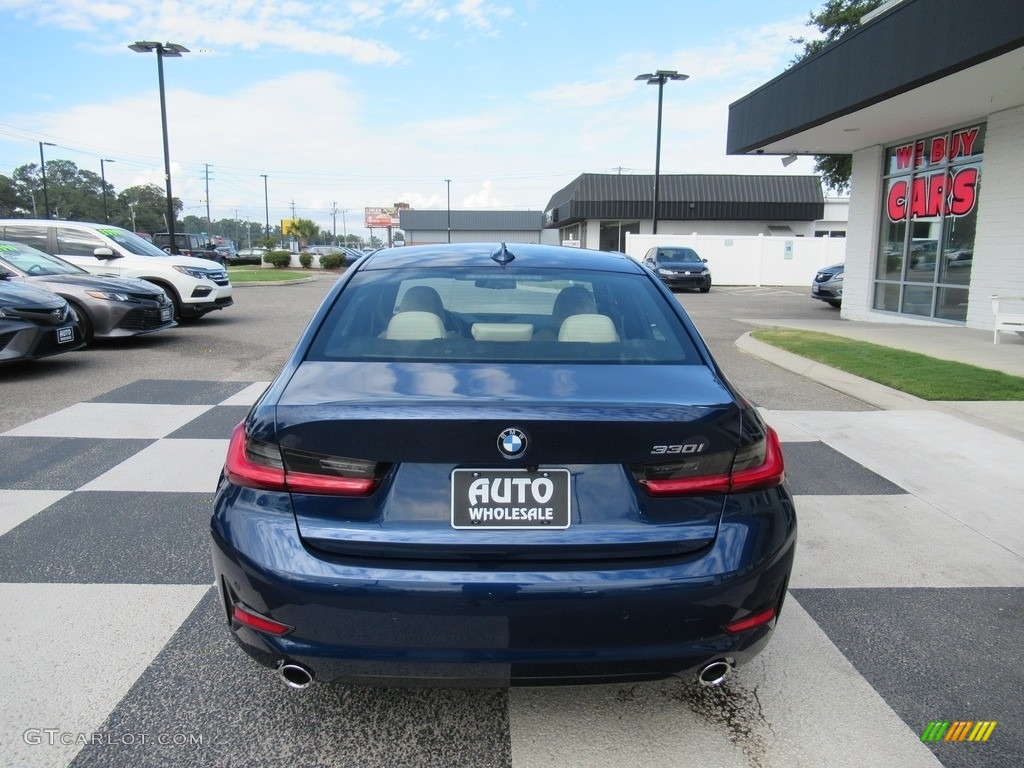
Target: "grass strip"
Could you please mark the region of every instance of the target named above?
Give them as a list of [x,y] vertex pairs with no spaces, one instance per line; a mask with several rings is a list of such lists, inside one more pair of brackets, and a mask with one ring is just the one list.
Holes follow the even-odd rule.
[[230,267],[227,272],[232,283],[271,282],[308,278],[313,276],[310,272],[304,271],[273,269],[265,269],[258,267],[248,269],[241,267]]
[[755,330],[752,335],[755,339],[812,360],[930,401],[1005,401],[1024,400],[1024,378],[967,364],[939,359],[916,353],[819,332],[775,328]]

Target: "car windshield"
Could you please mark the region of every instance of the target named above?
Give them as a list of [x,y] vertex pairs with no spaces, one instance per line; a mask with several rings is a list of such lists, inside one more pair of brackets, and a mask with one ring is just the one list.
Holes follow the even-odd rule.
[[120,246],[131,253],[136,255],[160,257],[165,257],[169,255],[153,244],[129,231],[116,227],[103,227],[96,230],[115,242]]
[[405,361],[543,363],[581,362],[615,364],[659,364],[700,363],[696,350],[673,308],[644,275],[555,269],[506,270],[449,268],[411,269],[360,272],[345,286],[321,326],[306,359],[324,361]]
[[672,249],[659,249],[657,259],[660,264],[702,263],[702,260],[694,250],[689,248],[674,248]]
[[52,256],[30,246],[12,242],[1,242],[0,247],[0,261],[4,262],[21,272],[31,276],[44,275],[87,274],[86,271],[62,259]]

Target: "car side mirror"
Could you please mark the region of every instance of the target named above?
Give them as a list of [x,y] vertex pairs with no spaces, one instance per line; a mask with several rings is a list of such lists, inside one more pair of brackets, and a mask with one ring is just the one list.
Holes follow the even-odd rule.
[[0,266],[0,280],[6,280],[14,276],[11,272]]
[[700,260],[704,263],[708,263],[708,259],[707,258],[703,258]]
[[93,253],[96,258],[102,260],[109,260],[120,257],[110,248],[108,247],[100,247],[94,249]]

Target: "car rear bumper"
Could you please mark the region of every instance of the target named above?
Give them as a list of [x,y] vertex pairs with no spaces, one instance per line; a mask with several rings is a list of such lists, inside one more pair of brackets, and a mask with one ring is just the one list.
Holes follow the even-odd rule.
[[224,613],[236,642],[255,659],[269,668],[293,662],[305,666],[316,680],[382,684],[485,686],[589,683],[652,679],[691,673],[713,660],[728,659],[739,666],[757,654],[768,641],[775,621],[735,635],[724,631],[723,625],[770,607],[781,609],[795,549],[796,522],[789,494],[783,487],[729,499],[715,543],[696,554],[668,561],[573,564],[574,569],[500,570],[492,564],[349,562],[307,549],[300,538],[285,495],[223,486],[212,522],[213,556],[217,584],[226,607],[236,603],[295,628],[285,636],[273,636],[230,621],[230,608]]

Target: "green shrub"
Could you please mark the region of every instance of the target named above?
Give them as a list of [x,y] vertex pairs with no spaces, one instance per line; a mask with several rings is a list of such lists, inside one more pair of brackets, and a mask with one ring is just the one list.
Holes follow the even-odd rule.
[[299,261],[302,267],[306,269],[310,269],[312,262],[312,255],[308,253],[301,253],[299,256]]
[[344,259],[344,255],[340,253],[328,253],[320,256],[320,264],[325,269],[337,269],[342,266]]
[[292,255],[290,251],[280,250],[273,250],[264,255],[264,262],[272,265],[276,268],[284,268],[290,266]]

